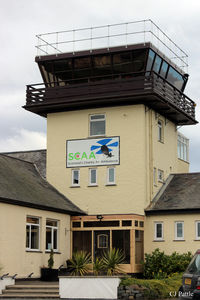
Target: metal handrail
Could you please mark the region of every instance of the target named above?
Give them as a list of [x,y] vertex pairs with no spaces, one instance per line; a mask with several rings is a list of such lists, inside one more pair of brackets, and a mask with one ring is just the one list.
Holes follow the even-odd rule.
[[[175,59],[179,61],[174,64],[181,68],[186,68],[185,72],[187,72],[188,62],[188,56],[177,44],[173,42],[171,38],[160,29],[151,19],[143,20],[107,25],[70,30],[40,34],[36,35],[38,42],[36,46],[37,50],[37,55],[39,56],[43,54],[47,55],[52,54],[56,54],[67,52],[72,52],[74,55],[77,51],[88,50],[92,51],[99,48],[98,46],[94,46],[94,41],[102,40],[100,48],[110,48],[115,46],[123,45],[127,48],[129,44],[141,43],[145,44],[149,42],[153,44],[159,49],[160,45],[165,48],[161,51],[170,59],[173,60]],[[110,41],[114,38],[118,38],[118,45],[116,45]],[[130,36],[135,36],[135,41],[129,42],[128,40]],[[87,46],[82,50],[81,43],[86,42]],[[103,30],[103,35],[98,33],[99,30]],[[69,35],[73,36],[67,39],[68,34]],[[65,46],[67,47],[61,50],[61,47]],[[139,36],[140,42],[136,40]],[[125,40],[121,39],[124,35]],[[72,49],[68,48],[71,44]],[[168,56],[172,54],[174,55],[172,57]],[[141,26],[138,30],[137,26]],[[87,36],[83,36],[85,32]],[[102,42],[105,38],[105,43]],[[132,30],[129,30],[130,26]],[[116,30],[113,33],[112,30]],[[81,34],[81,37],[77,36]],[[117,31],[118,29],[118,33],[115,33]]]

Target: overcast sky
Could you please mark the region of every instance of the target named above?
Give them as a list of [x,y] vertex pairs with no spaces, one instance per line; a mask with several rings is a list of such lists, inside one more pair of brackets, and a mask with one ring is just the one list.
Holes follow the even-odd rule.
[[[1,70],[0,91],[0,152],[7,151],[16,151],[46,148],[46,119],[29,112],[21,108],[25,103],[25,98],[26,84],[38,83],[42,82],[41,77],[34,59],[36,54],[36,41],[35,34],[73,29],[87,27],[147,19],[151,19],[189,55],[189,79],[185,93],[188,96],[197,103],[196,112],[196,118],[200,121],[200,115],[199,111],[200,105],[199,99],[200,95],[199,86],[200,74],[199,70],[200,66],[200,1],[196,0],[172,0],[62,0],[0,0],[0,20],[1,24],[0,37],[0,66]],[[190,171],[200,171],[200,125],[186,126],[180,129],[190,140],[190,158],[191,164]]]

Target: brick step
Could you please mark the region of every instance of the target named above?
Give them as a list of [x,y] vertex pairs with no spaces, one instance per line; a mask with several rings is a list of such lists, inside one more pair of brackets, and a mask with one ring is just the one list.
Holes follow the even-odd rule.
[[10,289],[8,290],[6,289],[2,291],[3,294],[7,294],[11,293],[9,294],[17,293],[15,294],[22,293],[30,293],[34,294],[32,293],[39,294],[37,293],[43,294],[41,293],[48,294],[52,294],[52,293],[54,294],[59,293],[59,289],[50,289],[52,290],[46,289]]
[[0,295],[0,299],[3,298],[25,298],[29,299],[30,298],[60,298],[59,295],[60,294],[55,293],[57,294],[45,294],[41,293],[43,294],[27,293],[22,293],[16,294],[12,293],[14,294],[2,294]]
[[50,285],[46,284],[48,285],[20,285],[16,284],[18,285],[12,285],[6,286],[6,289],[10,289],[8,290],[15,289],[50,289],[48,290],[53,289],[59,289],[59,285],[58,284]]

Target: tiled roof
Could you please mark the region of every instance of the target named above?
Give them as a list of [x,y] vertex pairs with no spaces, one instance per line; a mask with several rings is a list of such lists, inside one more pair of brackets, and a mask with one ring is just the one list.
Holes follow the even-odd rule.
[[44,150],[39,150],[23,151],[11,152],[1,153],[7,155],[9,155],[7,156],[18,158],[22,160],[34,163],[37,167],[39,172],[42,177],[46,178],[46,149],[42,149]]
[[171,174],[165,183],[155,197],[149,207],[145,210],[146,214],[156,214],[162,212],[169,213],[173,211],[176,212],[184,212],[195,211],[200,210],[200,173],[185,173],[181,174]]
[[81,215],[86,214],[74,204],[67,198],[46,181],[45,179],[41,177],[33,163],[28,162],[15,158],[0,154],[0,202],[2,202],[29,207],[48,210],[55,211],[63,213],[67,213],[71,215]]

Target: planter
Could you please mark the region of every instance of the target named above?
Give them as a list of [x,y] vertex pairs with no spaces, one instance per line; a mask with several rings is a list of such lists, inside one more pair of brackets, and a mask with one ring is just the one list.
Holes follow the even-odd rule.
[[42,268],[41,269],[41,280],[44,281],[58,281],[58,269]]
[[6,286],[10,285],[14,285],[15,283],[15,279],[13,279],[10,277],[6,277],[2,279],[0,279],[0,294],[2,294],[2,290],[4,290]]
[[71,299],[117,299],[117,290],[120,282],[120,278],[116,276],[59,276],[59,288],[60,298]]

